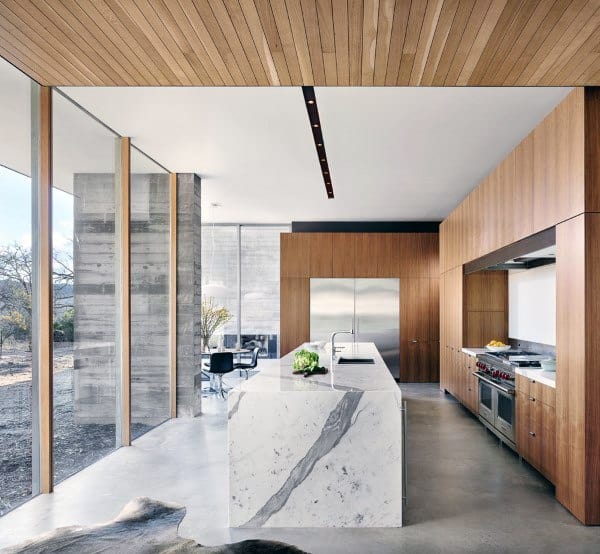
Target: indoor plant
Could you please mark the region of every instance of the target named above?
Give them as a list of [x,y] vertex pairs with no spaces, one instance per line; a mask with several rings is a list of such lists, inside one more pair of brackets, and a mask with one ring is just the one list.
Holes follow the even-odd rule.
[[201,327],[200,334],[202,342],[202,350],[207,350],[208,348],[210,339],[218,329],[232,319],[232,316],[225,306],[217,306],[213,298],[210,297],[202,300],[201,311]]

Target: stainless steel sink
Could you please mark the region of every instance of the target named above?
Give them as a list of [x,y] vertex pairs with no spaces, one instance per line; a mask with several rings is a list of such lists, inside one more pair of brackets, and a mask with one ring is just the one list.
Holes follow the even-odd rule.
[[374,359],[370,358],[357,358],[341,357],[337,360],[337,364],[343,365],[360,364],[375,364]]

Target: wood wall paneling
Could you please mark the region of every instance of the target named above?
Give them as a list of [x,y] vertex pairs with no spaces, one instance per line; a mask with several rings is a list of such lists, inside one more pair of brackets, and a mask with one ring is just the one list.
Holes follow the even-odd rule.
[[309,273],[310,277],[329,278],[333,276],[333,233],[312,233],[307,235],[309,240],[310,258],[310,266]]
[[0,55],[45,85],[314,85],[467,86],[600,84],[600,73],[595,55],[600,18],[595,0],[582,0],[564,8],[566,3],[438,0],[434,1],[354,0],[345,3],[328,0],[289,0],[274,2],[263,0],[225,0],[162,2],[147,0],[87,0],[67,4],[0,0]]
[[282,278],[289,277],[309,277],[311,265],[310,252],[311,238],[309,233],[282,233],[280,237],[280,250],[281,254],[280,263],[280,272]]
[[332,259],[333,263],[332,272],[332,277],[349,278],[355,277],[355,259],[356,251],[355,244],[356,238],[354,233],[334,233],[332,240]]
[[280,356],[284,356],[295,348],[300,344],[310,339],[310,282],[308,278],[288,277],[282,277],[280,287]]
[[402,278],[400,284],[400,351],[401,355],[400,370],[400,380],[404,382],[429,382],[431,372],[430,365],[431,336],[430,315],[431,287],[430,278]]

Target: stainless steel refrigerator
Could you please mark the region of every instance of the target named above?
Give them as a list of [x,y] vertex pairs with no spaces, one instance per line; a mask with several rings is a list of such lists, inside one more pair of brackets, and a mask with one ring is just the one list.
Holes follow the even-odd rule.
[[[374,342],[393,376],[399,379],[400,371],[399,297],[400,293],[399,279],[389,278],[310,278],[310,341],[329,341],[331,333],[338,330],[355,329],[353,340],[357,342]],[[337,338],[341,341],[351,341],[351,336]]]

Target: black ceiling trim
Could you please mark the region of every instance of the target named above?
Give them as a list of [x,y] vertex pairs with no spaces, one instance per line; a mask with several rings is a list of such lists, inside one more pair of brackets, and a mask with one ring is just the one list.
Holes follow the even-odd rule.
[[330,171],[326,154],[321,125],[315,93],[313,86],[302,86],[302,90],[315,145],[318,160],[323,178],[328,199],[333,199],[334,196]]
[[340,233],[344,232],[379,233],[438,233],[440,222],[422,221],[415,221],[411,222],[403,221],[349,221],[345,222],[339,221],[294,221],[292,224],[292,232],[327,232]]

